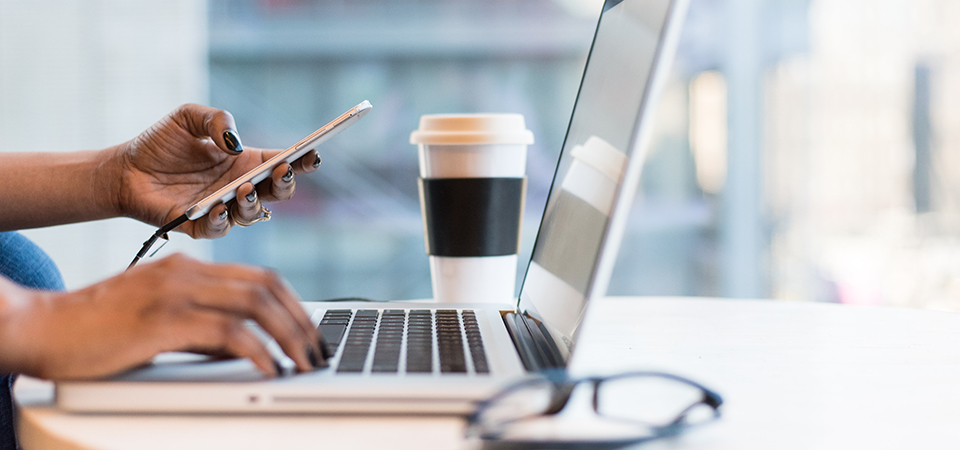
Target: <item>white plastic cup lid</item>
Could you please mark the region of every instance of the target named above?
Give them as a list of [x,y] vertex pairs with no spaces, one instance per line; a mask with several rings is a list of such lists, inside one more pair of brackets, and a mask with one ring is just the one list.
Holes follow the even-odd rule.
[[412,132],[410,138],[410,144],[445,145],[506,144],[516,144],[529,145],[534,143],[534,137],[532,132],[526,129],[524,118],[522,114],[494,113],[483,113],[481,114],[447,114],[425,115],[421,116],[419,129]]
[[597,170],[613,181],[619,181],[627,162],[627,156],[618,150],[606,141],[596,136],[590,136],[582,146],[575,146],[572,150],[572,156]]

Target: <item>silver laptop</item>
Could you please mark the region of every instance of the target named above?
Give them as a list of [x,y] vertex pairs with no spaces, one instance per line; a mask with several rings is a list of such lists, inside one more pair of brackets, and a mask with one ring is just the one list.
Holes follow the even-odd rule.
[[161,355],[151,364],[104,381],[58,382],[56,400],[61,409],[80,412],[372,412],[464,414],[502,386],[532,372],[567,366],[574,351],[580,325],[588,303],[605,294],[640,174],[658,92],[668,74],[686,7],[686,0],[607,0],[600,18],[536,242],[517,304],[451,304],[406,302],[362,303],[303,303],[326,340],[330,352],[329,369],[265,380],[248,360],[209,360],[186,354]]

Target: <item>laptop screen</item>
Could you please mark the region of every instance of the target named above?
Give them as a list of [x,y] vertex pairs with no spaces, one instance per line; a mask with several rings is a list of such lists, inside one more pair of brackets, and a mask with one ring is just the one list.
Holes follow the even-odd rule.
[[[606,0],[587,63],[532,256],[521,291],[519,309],[546,324],[569,351],[589,298],[604,295],[609,274],[605,278],[597,271],[604,260],[615,260],[620,238],[610,231],[616,215],[625,215],[637,183],[641,162],[642,156],[637,148],[639,123],[653,118],[643,116],[652,97],[653,75],[665,70],[674,49],[664,49],[667,25],[671,18],[681,13],[672,0]],[[627,172],[637,172],[632,183]]]

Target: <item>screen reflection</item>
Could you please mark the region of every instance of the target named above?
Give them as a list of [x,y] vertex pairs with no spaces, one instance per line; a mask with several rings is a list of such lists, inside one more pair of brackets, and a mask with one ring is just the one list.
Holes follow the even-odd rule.
[[568,349],[572,347],[572,337],[583,315],[586,294],[589,290],[617,192],[630,156],[635,130],[671,2],[667,0],[606,1],[585,72],[534,251],[521,294],[521,308],[548,324],[562,335]]

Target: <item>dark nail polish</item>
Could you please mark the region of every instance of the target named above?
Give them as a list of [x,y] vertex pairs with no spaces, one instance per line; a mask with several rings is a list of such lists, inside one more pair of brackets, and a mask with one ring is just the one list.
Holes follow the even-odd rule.
[[239,137],[233,130],[228,130],[223,133],[223,138],[229,150],[239,153],[243,151],[242,144]]
[[251,193],[246,195],[245,198],[248,202],[252,202],[251,203],[255,201],[257,197],[256,195],[256,191],[252,191]]
[[313,368],[323,368],[328,367],[327,362],[322,358],[318,357],[317,353],[310,347],[306,347],[306,352],[308,359],[310,363]]
[[317,339],[317,347],[320,347],[320,356],[323,356],[324,361],[325,361],[333,357],[333,353],[330,352],[330,349],[327,345],[327,340],[323,338],[323,331],[320,330],[320,328],[317,328],[317,334],[319,335],[319,339]]
[[228,216],[228,214],[227,210],[225,210],[218,214],[218,218],[221,220],[226,220]]
[[281,365],[278,361],[274,359],[273,362],[274,367],[276,371],[277,376],[280,377],[284,375],[283,367]]
[[318,154],[315,161],[314,160],[313,166],[314,168],[318,168],[321,164],[321,159],[319,155],[320,154]]
[[288,169],[286,173],[282,178],[282,180],[286,182],[290,182],[293,178],[293,172],[292,167],[288,167]]

